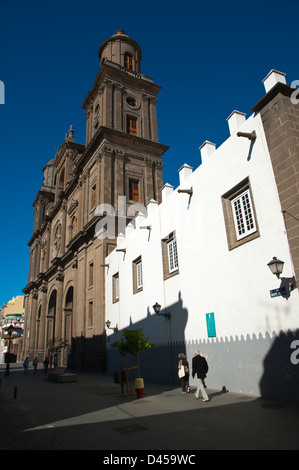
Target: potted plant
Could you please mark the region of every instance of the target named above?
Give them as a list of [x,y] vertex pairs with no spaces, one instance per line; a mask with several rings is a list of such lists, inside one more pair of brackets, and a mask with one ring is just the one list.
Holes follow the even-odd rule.
[[[112,347],[117,348],[119,354],[124,357],[125,371],[126,376],[127,392],[129,396],[128,371],[135,368],[137,369],[137,376],[138,376],[135,380],[135,387],[137,398],[141,398],[143,395],[144,386],[144,382],[142,378],[140,378],[139,354],[144,353],[149,350],[156,345],[150,342],[149,338],[144,336],[144,334],[138,329],[125,329],[122,334],[122,338],[111,345]],[[131,367],[127,367],[126,354],[130,354],[136,358],[136,365]]]

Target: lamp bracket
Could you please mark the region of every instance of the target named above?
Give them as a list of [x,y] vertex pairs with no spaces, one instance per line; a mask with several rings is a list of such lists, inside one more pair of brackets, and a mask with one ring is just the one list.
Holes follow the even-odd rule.
[[193,189],[192,187],[189,189],[178,189],[178,193],[186,193],[190,195],[190,196],[193,195]]
[[170,312],[166,312],[164,313],[157,313],[157,315],[162,316],[164,316],[166,320],[169,320],[167,321],[171,320],[171,314]]
[[250,132],[252,133],[238,132],[237,135],[239,137],[243,137],[247,138],[252,141],[255,141],[257,136],[256,137],[256,132],[254,131]]

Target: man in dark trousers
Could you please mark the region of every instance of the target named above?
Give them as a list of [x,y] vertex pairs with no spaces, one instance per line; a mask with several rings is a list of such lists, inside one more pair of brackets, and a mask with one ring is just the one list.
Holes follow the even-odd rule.
[[192,377],[196,379],[197,383],[197,389],[195,395],[196,399],[199,399],[199,391],[201,391],[203,398],[204,403],[205,402],[210,400],[205,390],[203,379],[205,378],[208,371],[208,365],[206,360],[202,355],[201,357],[200,352],[198,349],[195,351],[195,355],[192,360]]

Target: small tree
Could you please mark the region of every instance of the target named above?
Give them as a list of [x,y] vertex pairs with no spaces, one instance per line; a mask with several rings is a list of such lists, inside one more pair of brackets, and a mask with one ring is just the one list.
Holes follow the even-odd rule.
[[59,353],[68,346],[68,342],[64,340],[61,338],[54,338],[53,340],[49,340],[47,345],[48,347],[48,351],[51,353],[57,354]]
[[[153,347],[155,347],[154,343],[150,342],[149,338],[144,336],[144,334],[138,329],[125,329],[122,334],[122,338],[119,340],[111,344],[112,347],[117,349],[120,355],[124,356],[125,371],[126,375],[127,389],[128,391],[128,371],[134,368],[137,368],[138,377],[140,377],[139,358],[139,354],[144,353],[149,350]],[[130,354],[136,357],[137,365],[132,367],[127,367],[126,358],[126,354]]]

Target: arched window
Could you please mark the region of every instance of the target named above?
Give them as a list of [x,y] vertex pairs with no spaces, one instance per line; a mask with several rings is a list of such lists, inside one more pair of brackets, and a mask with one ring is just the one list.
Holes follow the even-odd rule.
[[68,347],[71,347],[72,335],[72,320],[73,308],[74,290],[73,286],[70,286],[67,292],[65,299],[65,306],[64,311],[65,315],[64,326],[65,329],[64,334],[64,338],[68,345]]
[[65,307],[71,309],[72,309],[73,305],[73,286],[70,286],[68,290],[66,295],[65,302]]
[[134,71],[135,69],[134,59],[132,54],[128,52],[127,51],[124,55],[124,67],[129,70]]
[[55,329],[56,309],[56,303],[57,293],[55,289],[51,294],[48,305],[48,316],[47,337],[47,341],[53,341],[54,343],[55,333]]

